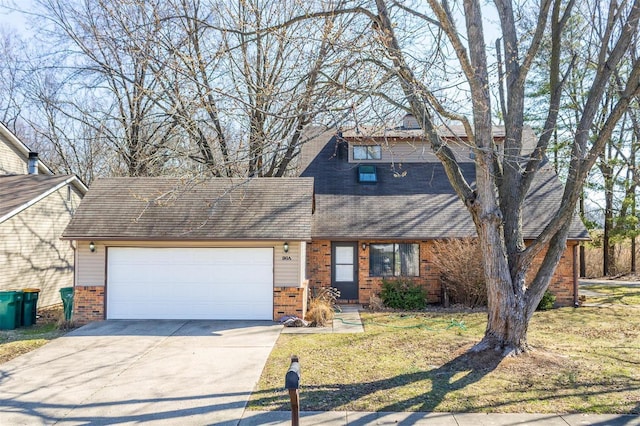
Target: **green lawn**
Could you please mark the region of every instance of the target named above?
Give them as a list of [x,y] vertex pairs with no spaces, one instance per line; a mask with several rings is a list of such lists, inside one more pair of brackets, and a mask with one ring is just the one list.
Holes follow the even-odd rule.
[[288,395],[284,389],[284,376],[293,353],[299,355],[302,368],[301,410],[504,412],[562,413],[567,412],[612,413],[640,413],[640,306],[618,305],[599,307],[565,308],[536,313],[530,327],[529,341],[536,350],[522,357],[501,359],[486,354],[471,356],[465,352],[481,338],[486,324],[486,313],[426,313],[418,314],[362,313],[366,333],[350,334],[281,335],[271,355],[250,404],[252,410],[289,410]]

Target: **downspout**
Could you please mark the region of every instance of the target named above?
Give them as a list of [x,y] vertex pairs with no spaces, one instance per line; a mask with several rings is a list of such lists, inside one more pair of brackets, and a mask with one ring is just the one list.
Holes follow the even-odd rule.
[[573,245],[573,303],[574,307],[579,307],[578,283],[578,244]]
[[75,240],[69,240],[69,244],[71,249],[73,250],[74,256],[74,265],[73,282],[73,286],[76,287],[77,273],[76,275],[77,255],[77,247],[73,245],[74,241]]

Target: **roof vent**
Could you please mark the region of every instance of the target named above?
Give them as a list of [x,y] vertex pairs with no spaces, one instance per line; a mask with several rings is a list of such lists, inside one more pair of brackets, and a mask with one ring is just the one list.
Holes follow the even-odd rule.
[[409,113],[404,116],[403,121],[403,125],[402,125],[404,129],[419,129],[421,128],[418,122],[418,121],[414,115]]
[[28,157],[28,174],[32,174],[34,175],[38,174],[38,153],[34,152],[29,152]]

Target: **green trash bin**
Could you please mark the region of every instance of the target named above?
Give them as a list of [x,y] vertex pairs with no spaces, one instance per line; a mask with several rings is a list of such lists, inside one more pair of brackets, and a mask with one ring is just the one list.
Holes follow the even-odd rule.
[[60,292],[63,303],[64,312],[65,320],[70,321],[72,316],[73,306],[73,301],[74,289],[75,288],[71,287],[60,288]]
[[16,328],[16,308],[18,296],[18,293],[14,291],[2,291],[0,294],[0,329],[9,330]]
[[37,303],[39,295],[40,289],[32,288],[28,288],[21,290],[23,291],[22,312],[22,326],[30,326],[36,324],[37,316]]
[[16,305],[15,306],[15,323],[16,327],[21,327],[23,324],[23,319],[22,315],[23,309],[23,299],[24,293],[20,290],[16,290],[15,293],[16,293],[15,298]]

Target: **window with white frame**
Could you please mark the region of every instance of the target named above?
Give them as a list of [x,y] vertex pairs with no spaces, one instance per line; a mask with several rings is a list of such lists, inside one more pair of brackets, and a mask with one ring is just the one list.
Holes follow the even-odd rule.
[[381,145],[362,145],[360,146],[353,146],[353,160],[381,160]]

